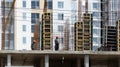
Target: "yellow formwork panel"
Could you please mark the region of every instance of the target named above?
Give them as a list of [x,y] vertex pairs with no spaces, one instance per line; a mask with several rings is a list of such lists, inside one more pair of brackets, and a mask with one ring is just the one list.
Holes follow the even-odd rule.
[[117,22],[117,46],[118,44],[117,48],[118,46],[118,51],[120,51],[120,18]]
[[[91,27],[91,22],[92,22],[92,15],[88,13],[83,14],[83,22],[77,22],[75,23],[75,48],[76,48],[76,50],[91,50],[91,29],[92,27]],[[80,45],[82,48],[79,48]],[[81,43],[79,41],[81,41]],[[79,33],[79,34],[78,34]],[[87,45],[88,44],[88,45]],[[82,49],[83,48],[83,49]]]

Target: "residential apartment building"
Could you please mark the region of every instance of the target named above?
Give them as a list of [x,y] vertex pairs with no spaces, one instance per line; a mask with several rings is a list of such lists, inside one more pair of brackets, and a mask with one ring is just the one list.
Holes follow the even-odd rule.
[[[39,22],[41,22],[43,10],[44,1],[42,0],[28,0],[30,1],[24,0],[16,0],[14,10],[13,17],[14,19],[12,20],[14,25],[13,24],[13,29],[12,27],[11,31],[12,29],[14,34],[9,38],[13,38],[11,43],[12,43],[10,48],[12,49],[19,50],[31,50],[31,44],[33,40],[35,28],[35,24]],[[65,30],[64,32],[65,26],[65,22],[68,22],[70,26],[70,33],[69,44],[71,45],[67,45],[70,47],[70,50],[74,50],[74,32],[73,34],[74,30],[74,23],[77,19],[77,0],[59,0],[57,1],[47,0],[47,4],[48,8],[47,6],[48,9],[52,10],[53,22],[53,43],[52,47],[54,51],[54,41],[56,36],[60,37],[59,38],[60,48],[61,51],[63,49],[65,41],[64,40],[64,36]],[[12,5],[13,0],[5,0],[5,5],[9,6],[10,7],[9,3],[6,2],[10,2]],[[9,47],[8,45],[4,46],[7,47],[4,49],[8,49]],[[5,13],[7,17],[7,15],[9,14]],[[1,46],[3,45],[1,44],[0,44]],[[8,43],[7,41],[6,43]],[[2,4],[2,1],[1,2]],[[6,9],[6,6],[5,7]]]
[[[10,48],[12,49],[21,50],[31,50],[31,44],[33,40],[35,25],[35,23],[40,22],[42,17],[41,16],[43,12],[43,0],[28,0],[30,1],[24,0],[16,0],[15,6],[14,8],[13,19],[14,17],[13,21],[12,19],[13,25],[11,30],[13,30],[12,33],[14,32],[14,34],[11,34],[11,44]],[[65,24],[68,23],[69,25],[69,32],[70,32],[68,36],[69,36],[69,50],[74,50],[74,25],[76,21],[77,21],[79,17],[78,16],[78,3],[79,5],[78,0],[54,0],[56,1],[51,0],[47,0],[48,10],[49,8],[52,12],[53,16],[53,33],[52,40],[53,38],[53,43],[52,47],[54,51],[54,41],[56,36],[58,36],[60,45],[60,50],[64,49],[65,47],[65,41],[66,41],[64,36],[66,35],[65,30]],[[92,30],[93,34],[92,38],[93,46],[93,50],[96,50],[102,45],[106,43],[103,41],[107,41],[104,37],[106,36],[105,31],[103,28],[105,24],[103,25],[104,22],[107,22],[102,20],[103,15],[102,17],[102,12],[107,12],[106,11],[106,10],[104,11],[102,5],[100,4],[104,3],[100,0],[88,0],[88,11],[93,17],[93,26]],[[108,25],[116,26],[116,21],[118,18],[119,12],[118,5],[118,1],[120,0],[110,0],[108,5],[110,10],[109,11],[109,18]],[[82,14],[85,13],[85,0],[81,0],[81,6]],[[9,4],[14,0],[5,0],[6,4],[5,8],[6,7],[11,5]],[[5,49],[8,49],[8,46],[6,41],[6,44]],[[9,9],[4,9],[7,10],[6,15],[7,16]],[[2,10],[0,11],[1,15],[2,15]],[[2,42],[2,39],[0,39],[0,42]],[[2,4],[2,0],[1,2],[0,4]],[[1,46],[3,45],[1,44],[0,44]],[[1,33],[0,35],[2,35]],[[2,19],[1,20],[2,22]],[[2,30],[1,28],[0,29]]]

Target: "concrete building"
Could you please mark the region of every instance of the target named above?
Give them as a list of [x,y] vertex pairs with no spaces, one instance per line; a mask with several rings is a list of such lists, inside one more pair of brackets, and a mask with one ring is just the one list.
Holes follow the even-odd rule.
[[106,52],[102,51],[27,51],[29,50],[25,51],[24,50],[19,51],[3,50],[1,50],[0,53],[0,67],[120,67],[120,53],[118,52],[111,52],[113,51],[109,52],[105,51]]
[[[14,17],[13,21],[14,25],[13,24],[13,29],[11,29],[14,33],[11,38],[13,38],[11,42],[11,46],[10,49],[21,50],[31,50],[31,44],[33,40],[35,25],[35,23],[40,22],[41,22],[41,17],[43,10],[43,2],[45,1],[41,0],[30,0],[28,1],[24,0],[20,1],[22,0],[16,0],[14,10]],[[69,50],[74,50],[74,23],[77,19],[77,0],[61,0],[57,1],[47,0],[48,8],[49,9],[51,9],[53,13],[53,42],[52,48],[54,48],[54,40],[57,35],[59,38],[60,45],[60,49],[61,51],[64,47],[64,36],[65,22],[69,22],[70,28],[70,33],[69,44],[71,44],[67,46],[69,46]],[[6,4],[6,5],[10,7],[9,3],[6,2],[10,2],[12,5],[12,1],[14,0],[5,0]],[[5,49],[8,49],[9,48],[7,44],[5,47]],[[8,43],[7,41],[6,44]],[[1,0],[0,2],[2,2]],[[7,16],[7,13],[6,14]],[[1,45],[2,47],[2,44]]]

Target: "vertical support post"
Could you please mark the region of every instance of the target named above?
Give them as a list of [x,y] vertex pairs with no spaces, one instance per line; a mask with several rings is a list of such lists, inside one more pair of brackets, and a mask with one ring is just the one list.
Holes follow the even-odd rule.
[[118,67],[120,67],[120,59],[118,59]]
[[89,55],[85,55],[84,60],[84,67],[89,67]]
[[77,60],[77,67],[81,67],[81,61],[79,57]]
[[45,67],[49,67],[49,55],[45,55]]
[[44,58],[41,58],[40,63],[40,67],[44,67]]
[[11,66],[11,55],[7,55],[7,66]]

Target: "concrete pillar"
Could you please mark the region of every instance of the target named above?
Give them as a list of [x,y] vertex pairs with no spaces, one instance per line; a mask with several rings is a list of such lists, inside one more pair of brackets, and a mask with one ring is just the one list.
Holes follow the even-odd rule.
[[44,58],[41,58],[40,63],[40,67],[44,67]]
[[49,67],[49,55],[45,55],[45,67]]
[[81,61],[78,57],[77,62],[77,67],[81,67]]
[[84,60],[84,67],[89,67],[89,55],[85,55]]
[[120,58],[118,61],[118,67],[120,67]]
[[0,58],[0,67],[3,67],[3,60],[4,59]]
[[11,55],[7,55],[7,66],[11,66]]

